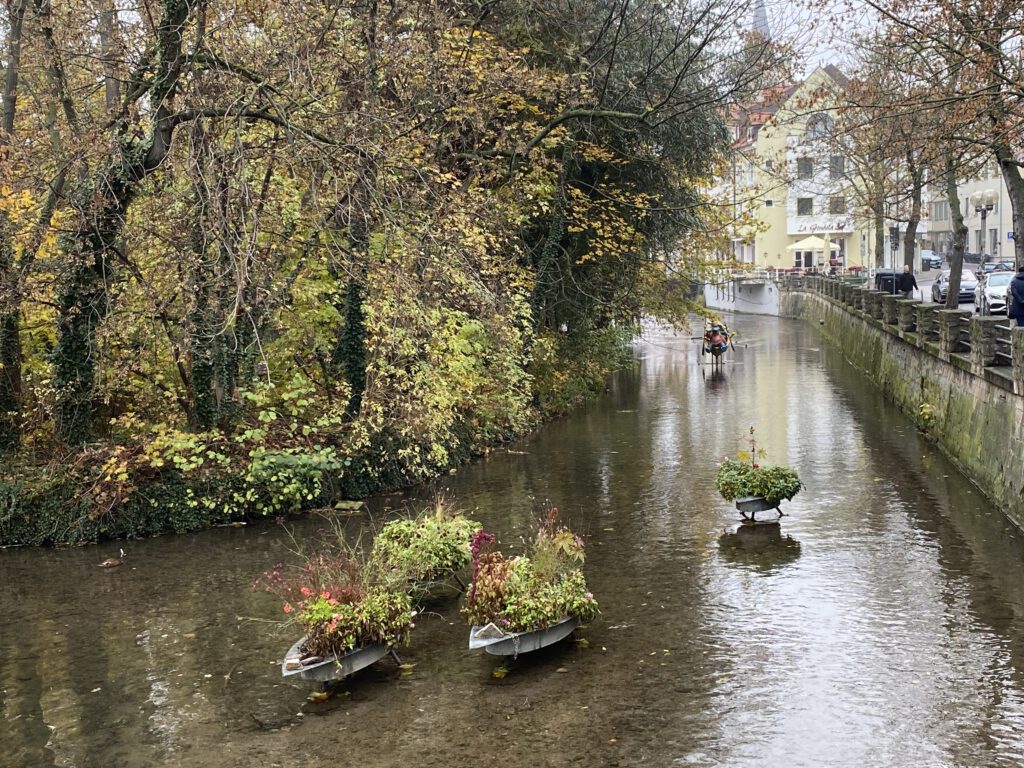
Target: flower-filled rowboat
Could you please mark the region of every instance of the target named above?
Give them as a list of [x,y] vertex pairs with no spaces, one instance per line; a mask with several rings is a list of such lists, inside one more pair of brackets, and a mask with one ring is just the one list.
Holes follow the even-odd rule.
[[495,536],[479,530],[472,541],[473,572],[463,611],[471,626],[469,645],[470,649],[483,649],[494,655],[515,655],[536,650],[564,639],[580,624],[592,620],[598,611],[594,596],[588,591],[583,573],[584,547],[582,540],[571,531],[557,525],[557,510],[553,508],[524,555],[510,558],[493,549]]

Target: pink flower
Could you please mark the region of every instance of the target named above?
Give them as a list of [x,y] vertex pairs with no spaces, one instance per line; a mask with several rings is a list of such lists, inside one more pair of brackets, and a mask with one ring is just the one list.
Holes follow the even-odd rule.
[[289,603],[285,603],[283,609],[285,613],[291,613],[293,609],[291,605]]
[[586,600],[594,600],[594,596],[591,592],[587,592],[584,596]]
[[325,600],[329,600],[331,596],[329,592],[327,591],[322,591],[320,594],[320,598],[324,599]]
[[300,593],[301,593],[303,597],[309,597],[311,594],[311,590],[307,587],[301,587],[300,589]]

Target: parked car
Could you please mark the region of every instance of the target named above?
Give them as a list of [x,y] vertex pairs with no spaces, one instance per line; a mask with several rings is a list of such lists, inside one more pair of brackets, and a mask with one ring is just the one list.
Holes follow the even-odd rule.
[[942,258],[940,255],[930,251],[925,251],[922,255],[922,264],[926,263],[932,269],[939,269],[942,264]]
[[[978,282],[974,274],[967,270],[962,270],[960,287],[957,304],[965,302],[974,302],[974,295]],[[944,303],[948,292],[950,270],[944,270],[932,285],[931,294],[933,302]]]
[[1010,282],[1014,273],[1006,271],[995,271],[986,275],[984,280],[978,283],[974,293],[975,310],[984,315],[1005,314],[1007,309],[1007,293]]

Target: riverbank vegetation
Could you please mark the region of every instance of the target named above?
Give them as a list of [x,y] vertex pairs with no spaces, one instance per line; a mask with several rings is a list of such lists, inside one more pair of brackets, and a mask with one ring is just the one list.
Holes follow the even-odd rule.
[[730,212],[705,194],[728,149],[722,106],[763,85],[777,54],[765,41],[736,34],[743,4],[544,0],[451,3],[363,0],[134,0],[130,2],[13,0],[0,7],[4,85],[0,155],[0,544],[46,544],[194,529],[252,515],[285,514],[429,477],[578,404],[600,390],[642,315],[681,319],[704,242],[720,236]]

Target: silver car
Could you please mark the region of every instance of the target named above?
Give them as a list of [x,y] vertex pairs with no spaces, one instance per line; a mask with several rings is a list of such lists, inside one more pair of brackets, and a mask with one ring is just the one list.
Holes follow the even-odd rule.
[[1014,273],[1005,271],[986,273],[984,280],[979,282],[974,292],[975,310],[983,315],[1005,314],[1007,310],[1007,292]]
[[[974,295],[978,282],[976,276],[968,270],[962,270],[961,280],[957,304],[965,302],[970,303],[975,299]],[[935,303],[944,303],[948,292],[950,270],[944,270],[932,285],[931,293],[932,299]]]

